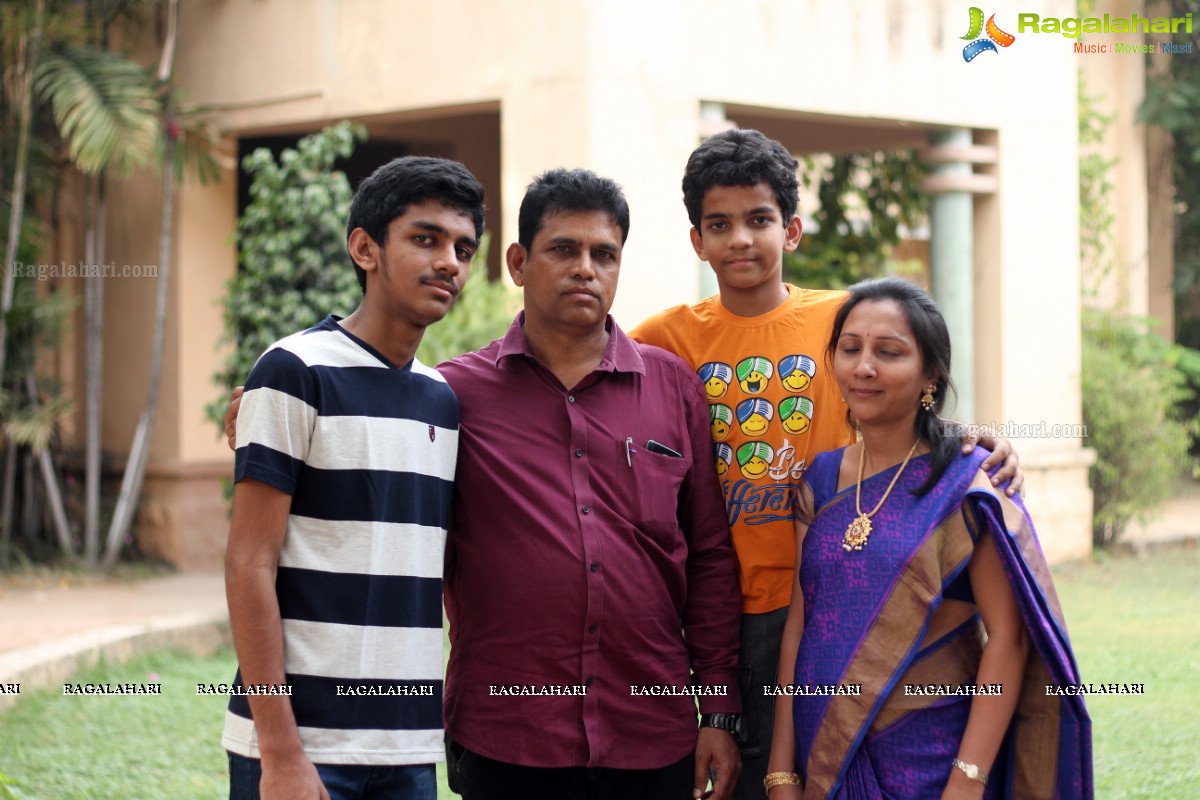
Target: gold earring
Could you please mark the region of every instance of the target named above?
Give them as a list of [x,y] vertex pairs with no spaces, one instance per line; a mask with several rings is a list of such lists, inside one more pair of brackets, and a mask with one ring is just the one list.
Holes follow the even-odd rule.
[[929,384],[924,389],[924,393],[920,400],[920,404],[923,410],[930,413],[933,409],[935,404],[935,399],[934,394],[937,387],[933,384]]

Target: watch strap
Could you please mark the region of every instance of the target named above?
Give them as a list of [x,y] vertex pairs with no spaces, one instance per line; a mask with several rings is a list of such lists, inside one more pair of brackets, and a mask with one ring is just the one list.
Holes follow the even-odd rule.
[[700,720],[699,727],[712,727],[734,732],[741,715],[730,713],[711,713],[701,715]]
[[740,747],[743,743],[741,733],[741,715],[734,713],[711,713],[701,715],[699,724],[699,728],[710,727],[724,730],[732,735],[735,741]]

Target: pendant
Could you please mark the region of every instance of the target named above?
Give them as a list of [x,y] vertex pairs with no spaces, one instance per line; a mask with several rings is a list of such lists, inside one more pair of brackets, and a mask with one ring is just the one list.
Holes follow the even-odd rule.
[[870,518],[865,514],[860,514],[848,527],[844,535],[842,546],[845,551],[861,551],[867,542],[872,532],[872,526]]

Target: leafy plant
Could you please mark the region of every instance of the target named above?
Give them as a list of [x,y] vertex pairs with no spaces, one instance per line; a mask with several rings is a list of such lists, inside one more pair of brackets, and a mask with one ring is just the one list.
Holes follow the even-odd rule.
[[[1175,276],[1174,280],[1175,302],[1176,341],[1194,348],[1200,348],[1200,182],[1196,178],[1200,165],[1200,130],[1195,123],[1200,117],[1200,48],[1195,48],[1192,34],[1181,31],[1170,38],[1174,43],[1187,46],[1188,50],[1170,55],[1166,70],[1150,76],[1147,81],[1145,98],[1138,114],[1139,122],[1160,126],[1173,137],[1172,171],[1175,194],[1174,246]],[[1189,14],[1200,18],[1200,0],[1168,0],[1165,11],[1173,17]]]
[[[226,392],[206,408],[208,416],[220,426],[227,404],[228,391],[242,383],[260,354],[282,337],[315,325],[329,313],[346,316],[358,306],[362,293],[345,250],[345,226],[352,194],[346,175],[332,168],[337,158],[347,158],[365,134],[363,127],[344,122],[299,140],[296,149],[284,149],[277,162],[268,149],[258,149],[243,160],[244,169],[251,174],[250,201],[238,223],[239,272],[229,283],[225,300],[225,342],[234,344],[215,380]],[[417,356],[430,366],[478,347],[503,334],[516,311],[515,295],[500,283],[486,281],[487,235],[472,262],[473,276],[447,318],[427,330]]]
[[134,166],[146,163],[154,153],[157,135],[158,104],[151,76],[138,64],[118,52],[79,45],[64,45],[52,50],[40,65],[35,83],[36,89],[50,99],[61,136],[69,143],[70,158],[80,170],[87,172],[111,171],[115,174],[128,175]]
[[[53,207],[52,196],[65,174],[76,169],[84,174],[84,260],[88,265],[104,263],[107,176],[129,174],[136,165],[174,163],[174,171],[164,168],[162,214],[149,394],[129,455],[102,565],[111,566],[128,531],[137,504],[156,410],[170,266],[173,181],[188,167],[205,180],[218,175],[212,147],[217,135],[198,109],[183,106],[170,78],[177,33],[178,0],[166,2],[166,35],[157,75],[109,44],[111,32],[119,29],[133,41],[151,5],[138,0],[70,3],[36,0],[31,3],[0,3],[0,48],[4,64],[14,66],[0,83],[0,116],[17,123],[0,130],[1,176],[9,183],[5,168],[12,162],[11,193],[0,205],[9,221],[4,263],[13,264],[30,247],[23,238],[38,226],[26,223],[25,205],[37,210]],[[75,547],[58,486],[57,469],[46,446],[53,431],[54,412],[63,408],[53,395],[44,399],[32,365],[37,357],[7,344],[11,326],[17,324],[15,270],[6,269],[0,290],[0,370],[5,387],[19,386],[3,410],[8,439],[33,446],[62,553],[72,558]],[[100,403],[102,379],[103,280],[84,280],[84,377],[86,506],[84,516],[84,555],[89,565],[99,565],[100,461]],[[6,455],[3,496],[9,506],[16,472],[15,449]],[[11,508],[0,509],[0,559],[2,563]],[[8,358],[28,366],[14,377]],[[28,395],[28,409],[21,411],[21,395]]]
[[1082,71],[1078,77],[1078,114],[1080,222],[1079,251],[1084,280],[1082,290],[1085,297],[1094,298],[1100,285],[1113,269],[1112,254],[1116,242],[1113,231],[1115,219],[1112,203],[1114,185],[1110,178],[1111,170],[1118,162],[1117,158],[1108,159],[1098,150],[1116,115],[1105,115],[1099,108],[1100,95],[1089,95]]
[[346,174],[332,168],[336,159],[348,157],[366,134],[363,127],[344,122],[300,139],[295,149],[284,149],[277,162],[270,150],[261,147],[243,159],[243,167],[249,175],[251,199],[237,223],[239,271],[228,283],[224,301],[224,342],[234,345],[215,379],[227,393],[206,408],[209,417],[220,426],[229,390],[242,383],[260,354],[281,337],[313,326],[330,313],[346,316],[357,306],[362,293],[345,250],[345,225],[352,193]]
[[[64,324],[77,304],[77,298],[59,288],[41,293],[33,272],[29,277],[14,281],[10,308],[5,316],[4,346],[8,357],[3,360],[4,379],[0,383],[0,405],[3,481],[18,485],[18,472],[27,477],[24,453],[50,462],[60,419],[71,410],[72,402],[55,381],[33,378],[38,385],[39,403],[32,402],[29,393],[30,379],[37,373],[38,353],[61,347]],[[7,568],[12,560],[20,560],[40,550],[38,523],[43,517],[43,505],[50,501],[45,492],[34,491],[30,482],[30,491],[0,494],[0,569]],[[43,224],[31,214],[23,220],[15,267],[36,268],[42,241]],[[23,527],[20,549],[14,546],[12,531],[18,520],[30,521]]]
[[1093,530],[1094,543],[1099,547],[1117,542],[1130,520],[1143,521],[1171,495],[1186,468],[1190,442],[1200,431],[1200,421],[1179,416],[1179,404],[1190,397],[1186,377],[1180,367],[1195,369],[1200,353],[1169,343],[1149,331],[1146,321],[1097,310],[1083,311],[1081,386],[1084,424],[1098,457],[1088,476],[1094,497]]
[[800,181],[806,188],[815,186],[820,205],[814,215],[816,230],[806,230],[797,252],[784,255],[784,273],[788,281],[807,287],[841,289],[863,279],[879,275],[901,237],[901,227],[916,228],[927,216],[927,200],[919,185],[924,172],[914,150],[899,151],[875,151],[850,155],[809,157],[803,164]]

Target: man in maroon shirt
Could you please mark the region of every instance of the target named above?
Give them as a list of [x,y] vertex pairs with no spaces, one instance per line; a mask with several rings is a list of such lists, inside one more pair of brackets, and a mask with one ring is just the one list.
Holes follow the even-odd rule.
[[[460,400],[460,439],[452,524],[448,538],[445,591],[452,649],[444,688],[451,785],[468,800],[621,798],[625,800],[691,800],[713,779],[712,800],[729,798],[741,768],[734,735],[742,705],[737,685],[740,593],[723,500],[712,464],[707,404],[698,376],[677,356],[627,338],[609,315],[629,226],[628,206],[617,183],[583,170],[553,170],[531,183],[519,211],[519,240],[505,254],[512,279],[524,289],[524,309],[501,340],[438,367]],[[233,430],[237,394],[226,416],[227,433]]]
[[[452,762],[451,779],[467,800],[506,798],[693,798],[714,775],[714,798],[728,798],[741,766],[730,728],[741,705],[736,682],[740,595],[722,497],[711,465],[707,407],[698,377],[675,355],[628,339],[609,315],[628,229],[628,207],[618,185],[585,170],[554,170],[533,181],[519,212],[519,240],[505,254],[510,274],[524,292],[524,309],[502,339],[439,367],[460,400],[460,449],[445,583],[452,649],[446,678],[445,718]],[[696,699],[703,717],[697,733]]]

